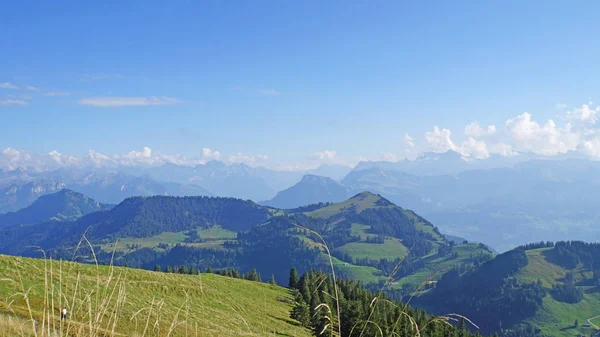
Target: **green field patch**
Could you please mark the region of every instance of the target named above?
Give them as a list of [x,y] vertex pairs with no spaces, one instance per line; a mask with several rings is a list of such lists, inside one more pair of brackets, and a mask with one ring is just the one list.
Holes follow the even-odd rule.
[[368,237],[375,237],[378,235],[368,233],[368,232],[371,228],[371,226],[357,223],[352,223],[351,226],[351,232],[352,234],[360,236],[361,240],[361,241],[365,241]]
[[371,208],[377,208],[376,203],[382,198],[374,194],[365,192],[350,199],[336,204],[321,208],[317,210],[310,212],[305,213],[309,216],[319,218],[328,218],[341,212],[348,211],[353,208],[357,213],[359,213],[366,209]]
[[[333,262],[335,270],[340,272],[344,278],[349,278],[355,280],[360,281],[364,284],[373,283],[377,283],[381,280],[387,279],[381,275],[379,270],[375,268],[366,266],[359,266],[348,263],[340,260],[334,257],[332,257]],[[323,253],[323,260],[329,263],[328,257]]]
[[407,256],[408,250],[398,239],[390,238],[386,238],[382,244],[362,242],[352,242],[339,247],[334,251],[347,254],[354,258],[367,258],[377,260],[384,259],[393,260]]
[[[533,318],[526,320],[540,327],[545,334],[551,336],[573,336],[579,333],[588,336],[594,331],[593,327],[586,327],[585,324],[589,324],[587,320],[600,315],[600,293],[586,294],[581,302],[574,304],[555,301],[549,293],[543,300],[543,305]],[[562,329],[573,325],[576,319],[579,323],[579,327],[561,331]],[[598,325],[598,320],[592,320],[593,323]]]
[[418,285],[424,282],[437,280],[445,273],[459,264],[469,262],[470,259],[482,253],[489,254],[490,257],[494,255],[484,250],[475,243],[470,243],[453,247],[453,252],[456,252],[458,256],[456,258],[446,257],[440,257],[433,253],[422,258],[426,265],[412,274],[395,281],[392,288],[401,288],[403,284],[408,283]]
[[133,251],[140,248],[157,248],[161,243],[165,244],[174,245],[185,242],[185,241],[188,236],[183,232],[164,232],[155,236],[143,238],[135,238],[127,237],[118,239],[115,243],[100,244],[102,251],[112,251],[116,246],[116,251],[123,251],[121,252]]
[[227,240],[211,240],[211,241],[189,243],[187,243],[183,244],[186,246],[205,249],[207,248],[219,250],[227,250],[224,246],[224,245]]
[[237,233],[223,228],[217,225],[207,229],[198,229],[197,232],[201,240],[220,240],[237,239]]
[[544,287],[549,288],[553,285],[557,284],[557,280],[564,278],[566,274],[566,270],[560,266],[553,264],[545,259],[544,252],[551,250],[553,248],[543,248],[526,251],[528,259],[528,265],[519,272],[518,277],[519,280],[528,283],[535,282],[539,279]]

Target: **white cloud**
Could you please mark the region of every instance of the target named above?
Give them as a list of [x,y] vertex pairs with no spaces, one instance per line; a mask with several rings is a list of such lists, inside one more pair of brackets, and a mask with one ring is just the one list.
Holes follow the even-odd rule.
[[27,85],[23,87],[23,89],[31,91],[36,91],[39,89],[35,87],[30,85]]
[[428,145],[429,149],[434,152],[442,153],[451,150],[455,151],[460,152],[458,148],[452,140],[451,137],[451,131],[448,129],[441,129],[436,125],[432,131],[425,133],[425,140]]
[[247,155],[242,153],[238,153],[229,157],[228,156],[227,161],[231,163],[242,163],[253,166],[253,165],[257,165],[264,162],[268,160],[268,156],[266,155]]
[[600,138],[598,137],[594,137],[594,138],[582,141],[579,145],[578,150],[582,153],[594,159],[600,159]]
[[261,89],[260,92],[262,95],[269,96],[279,96],[280,94],[281,93],[274,89]]
[[475,138],[479,138],[492,135],[496,133],[496,126],[494,125],[490,125],[485,128],[481,127],[478,122],[473,122],[465,126],[464,132],[466,136]]
[[336,151],[334,150],[326,150],[318,152],[317,152],[312,156],[310,158],[315,159],[322,160],[320,161],[330,162],[334,161],[336,158]]
[[0,82],[0,89],[20,89],[20,87],[11,83],[7,82]]
[[563,128],[559,128],[554,121],[550,118],[543,126],[532,120],[532,115],[526,112],[506,121],[506,128],[515,149],[524,152],[532,152],[544,155],[553,155],[570,151],[576,149],[580,140],[579,134],[573,131],[571,125],[567,123]]
[[588,122],[592,124],[596,123],[598,119],[598,115],[600,115],[600,106],[595,109],[592,108],[593,103],[589,102],[588,104],[583,104],[581,107],[568,111],[566,116],[567,120],[578,122]]
[[143,147],[142,151],[131,151],[124,155],[115,156],[115,160],[121,165],[126,166],[150,166],[156,162],[155,158],[153,158],[152,154],[152,150],[148,147]]
[[97,167],[114,166],[116,165],[116,162],[108,156],[101,153],[97,152],[94,150],[89,150],[86,158],[92,165]]
[[19,99],[3,98],[5,99],[0,99],[0,106],[4,106],[21,105],[27,105],[29,104],[27,101]]
[[68,96],[71,94],[67,92],[47,92],[43,95],[48,96],[54,97],[57,96]]
[[404,141],[407,146],[411,149],[415,148],[414,140],[407,132],[404,136]]
[[460,151],[462,155],[480,159],[486,159],[490,157],[490,152],[488,151],[486,143],[484,141],[478,140],[470,136],[466,141],[463,142]]
[[566,108],[567,106],[566,104],[558,103],[555,105],[555,109],[559,110],[562,109]]
[[62,166],[71,166],[76,165],[80,163],[80,158],[75,157],[73,156],[62,154],[55,150],[52,151],[48,153],[48,157],[53,161]]
[[214,151],[209,148],[202,148],[202,158],[209,160],[218,160],[221,158],[221,154],[217,151]]
[[171,105],[182,103],[182,101],[174,98],[153,96],[151,97],[92,97],[82,98],[77,104],[98,107],[116,107],[139,106],[148,106]]
[[518,152],[510,145],[503,143],[498,143],[491,145],[489,148],[489,152],[492,154],[497,154],[506,157],[510,157],[518,155]]

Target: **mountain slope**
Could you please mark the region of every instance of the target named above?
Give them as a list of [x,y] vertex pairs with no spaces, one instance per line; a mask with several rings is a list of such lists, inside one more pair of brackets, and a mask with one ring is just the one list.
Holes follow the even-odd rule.
[[[597,316],[600,311],[600,245],[580,242],[558,242],[533,244],[499,255],[494,259],[470,269],[454,269],[443,276],[434,288],[415,298],[412,303],[437,313],[446,312],[450,310],[471,318],[481,327],[483,332],[491,332],[505,329],[508,335],[529,336],[545,335],[550,336],[571,336],[579,334],[588,335],[596,331],[588,324],[588,319]],[[598,321],[590,320],[592,324],[600,325]],[[579,321],[579,326],[575,326],[574,321]]]
[[[28,246],[39,246],[55,258],[72,258],[75,248],[83,234],[99,251],[95,256],[103,262],[114,258],[115,263],[152,269],[155,264],[187,265],[202,269],[212,266],[216,268],[235,267],[246,273],[254,267],[263,275],[274,275],[278,282],[285,282],[290,268],[295,267],[301,272],[316,268],[327,268],[328,260],[319,238],[306,229],[320,233],[332,252],[336,269],[342,276],[360,281],[375,289],[393,273],[397,284],[390,288],[394,291],[409,291],[410,286],[434,274],[436,266],[446,266],[458,263],[467,263],[488,259],[491,254],[485,247],[474,244],[455,245],[445,239],[433,225],[413,212],[396,206],[380,196],[364,192],[338,204],[322,204],[284,211],[260,206],[252,202],[228,198],[184,197],[145,197],[129,198],[109,211],[95,212],[72,222],[49,222],[31,226],[14,226],[0,230],[0,236],[8,239],[0,244],[0,253],[37,256]],[[400,270],[393,268],[403,260]],[[410,276],[409,282],[402,281]]]
[[350,189],[342,185],[336,181],[330,178],[313,175],[305,175],[300,182],[289,188],[280,192],[272,199],[268,201],[261,202],[261,204],[278,208],[287,209],[324,202],[339,202],[351,197]]
[[342,180],[342,184],[356,190],[368,190],[380,194],[395,203],[416,211],[443,229],[445,233],[488,244],[500,251],[506,251],[519,245],[541,240],[554,241],[566,239],[577,240],[600,240],[600,230],[595,225],[600,219],[600,212],[594,201],[600,197],[600,163],[573,159],[563,161],[553,160],[539,160],[522,163],[512,168],[500,168],[469,171],[450,175],[422,176],[375,167],[352,171]]
[[[108,336],[113,329],[120,336],[140,336],[151,331],[153,336],[311,336],[310,331],[300,327],[289,318],[293,300],[289,290],[278,286],[210,274],[191,275],[171,274],[125,268],[87,265],[67,262],[47,262],[36,259],[24,259],[0,255],[0,267],[4,281],[0,287],[0,331],[22,336],[19,326],[27,330],[31,325],[28,309],[22,298],[13,296],[21,291],[21,281],[27,289],[33,317],[40,327],[44,318],[59,330],[61,326],[58,312],[61,307],[68,308],[68,319],[62,327],[63,331],[70,330],[69,337],[82,327],[92,326]],[[44,293],[54,301],[55,307],[49,305],[51,316],[44,316]],[[8,316],[17,321],[16,326],[8,324]],[[86,297],[89,293],[98,294],[100,300],[96,303],[96,296]],[[108,305],[99,304],[105,298],[110,300]],[[8,310],[7,305],[11,298],[15,300]],[[88,308],[94,316],[90,324]],[[45,276],[47,281],[48,288],[44,287]],[[150,329],[145,325],[148,320],[151,325]],[[69,294],[68,298],[56,294]]]
[[66,184],[60,181],[47,179],[30,182],[21,182],[17,183],[13,181],[10,185],[0,189],[0,213],[4,213],[18,210],[28,206],[43,195],[54,193],[66,188]]
[[[238,164],[226,165],[225,163],[212,160],[203,165],[198,165],[194,167],[185,167],[172,164],[166,164],[159,167],[147,169],[148,175],[154,179],[189,185],[191,184],[201,186],[212,192],[216,195],[224,197],[233,197],[258,201],[271,198],[275,193],[275,189],[267,184],[263,176],[271,176],[272,171],[265,169],[257,169],[244,164]],[[272,176],[273,180],[277,180],[276,176]]]
[[51,220],[64,221],[72,221],[84,215],[109,208],[109,205],[104,205],[82,194],[66,189],[53,194],[43,195],[29,206],[21,210],[0,215],[0,226],[20,224],[34,224]]
[[213,196],[210,192],[197,185],[185,185],[169,182],[159,182],[146,176],[140,177],[112,170],[90,170],[61,169],[54,171],[36,175],[25,180],[10,180],[9,184],[4,187],[0,187],[0,213],[15,211],[31,205],[36,199],[43,195],[54,193],[66,188],[86,195],[100,202],[114,204],[118,203],[129,197],[140,196],[166,195],[171,196]]

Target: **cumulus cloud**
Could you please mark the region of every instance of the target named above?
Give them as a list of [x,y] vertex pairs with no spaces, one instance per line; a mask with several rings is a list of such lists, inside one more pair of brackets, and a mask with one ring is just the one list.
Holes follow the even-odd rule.
[[441,153],[446,152],[450,150],[460,152],[458,148],[452,140],[450,135],[452,134],[450,130],[445,128],[441,129],[436,125],[433,130],[425,133],[425,140],[428,146],[431,151]]
[[550,119],[543,125],[533,120],[530,113],[526,112],[506,121],[506,129],[516,149],[523,152],[532,152],[544,155],[554,155],[559,153],[563,153],[576,149],[580,140],[579,134],[573,131],[571,126],[568,122],[564,127],[558,127],[554,121]]
[[336,151],[334,150],[325,150],[323,151],[317,152],[312,156],[310,158],[328,162],[330,162],[336,159]]
[[490,125],[484,128],[480,126],[478,122],[473,122],[465,126],[464,132],[466,136],[475,138],[479,138],[492,135],[496,133],[496,126],[494,125]]
[[407,147],[411,149],[415,148],[415,145],[414,140],[407,132],[404,136],[404,141]]
[[166,97],[159,97],[155,96],[149,97],[115,97],[109,96],[107,97],[91,97],[83,98],[78,101],[78,104],[83,105],[97,107],[117,107],[140,106],[149,106],[172,105],[182,103],[182,101],[178,99]]
[[488,151],[486,143],[484,141],[478,140],[470,136],[467,140],[462,143],[460,151],[463,155],[479,159],[486,159],[490,157],[490,152]]
[[595,124],[598,120],[598,116],[600,113],[600,106],[595,109],[591,107],[592,105],[592,101],[587,104],[583,104],[580,108],[575,108],[567,112],[567,117],[566,115],[567,120],[577,122],[586,122],[591,124]]
[[21,106],[30,104],[26,101],[21,99],[3,98],[5,99],[0,98],[0,106],[11,106],[19,105]]
[[217,151],[214,151],[209,148],[202,148],[202,157],[207,160],[218,160],[221,158],[221,154]]

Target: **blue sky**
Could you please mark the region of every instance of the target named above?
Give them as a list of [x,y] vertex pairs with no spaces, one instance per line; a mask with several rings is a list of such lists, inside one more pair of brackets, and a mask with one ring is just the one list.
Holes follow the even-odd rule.
[[[293,1],[105,1],[99,2],[63,1],[13,1],[2,4],[0,44],[0,147],[44,153],[55,151],[81,157],[91,149],[110,156],[148,147],[155,153],[200,157],[204,147],[220,152],[222,158],[266,155],[270,165],[306,163],[311,160],[348,164],[362,159],[398,159],[425,151],[454,149],[467,155],[485,157],[500,152],[531,151],[550,155],[567,151],[581,151],[593,157],[600,156],[600,139],[594,135],[597,109],[593,102],[599,87],[600,69],[597,65],[600,3],[596,1]],[[464,132],[466,124],[494,125],[494,132]],[[512,129],[506,123],[513,118]]]

